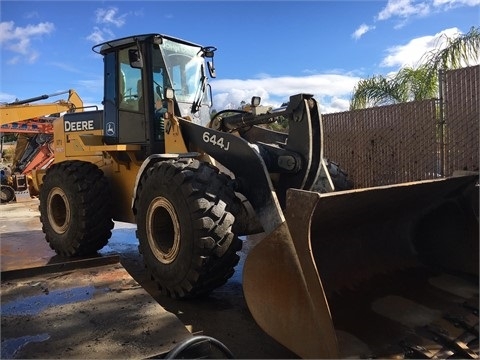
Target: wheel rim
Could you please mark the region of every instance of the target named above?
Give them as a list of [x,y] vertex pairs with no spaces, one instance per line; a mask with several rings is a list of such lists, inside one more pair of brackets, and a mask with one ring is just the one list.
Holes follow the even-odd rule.
[[48,219],[51,226],[54,231],[59,234],[62,234],[66,232],[69,226],[71,213],[70,206],[67,197],[65,193],[62,189],[56,187],[49,193],[47,202],[48,206]]
[[180,227],[177,215],[173,206],[165,197],[156,197],[150,204],[147,211],[146,222],[146,229],[149,246],[154,256],[163,264],[170,264],[175,260],[179,252],[180,246]]

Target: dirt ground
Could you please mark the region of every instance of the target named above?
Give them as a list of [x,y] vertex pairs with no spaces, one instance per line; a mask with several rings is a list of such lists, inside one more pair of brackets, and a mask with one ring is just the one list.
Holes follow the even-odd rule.
[[[249,248],[253,246],[253,240],[249,243],[245,242],[241,254],[240,262],[233,277],[223,286],[215,290],[208,298],[193,300],[176,300],[161,295],[156,286],[146,275],[143,266],[142,260],[137,251],[125,251],[120,253],[122,264],[134,279],[143,286],[162,307],[176,315],[184,324],[192,326],[193,332],[200,331],[205,335],[211,336],[219,340],[229,348],[236,358],[251,359],[276,359],[299,358],[263,332],[255,322],[249,311],[243,296],[241,273],[244,260]],[[134,237],[134,232],[130,234]]]
[[[242,286],[242,272],[245,259],[259,238],[245,239],[240,261],[232,278],[206,298],[194,300],[173,300],[162,296],[155,285],[146,275],[142,259],[139,254],[134,224],[116,223],[109,242],[96,258],[82,259],[88,261],[115,258],[114,268],[109,268],[110,273],[89,267],[80,272],[72,260],[59,259],[46,243],[39,219],[38,200],[28,198],[27,201],[0,205],[2,332],[2,358],[154,358],[166,353],[186,335],[203,334],[219,340],[239,359],[275,359],[298,358],[263,332],[253,319],[245,301]],[[328,222],[332,234],[314,229],[311,242],[316,264],[323,266],[321,271],[328,294],[329,308],[334,323],[340,358],[478,358],[478,211],[468,215],[460,212],[453,201],[445,202],[453,206],[444,208],[442,214],[430,219],[428,232],[418,231],[415,242],[396,234],[405,222],[385,227],[382,236],[376,235],[382,227],[368,223],[368,243],[351,240],[351,229],[332,225],[331,204],[325,201],[316,206],[315,215]],[[68,298],[36,315],[9,316],[9,312],[27,311],[42,305],[46,295],[61,293],[58,284],[69,283],[74,291],[62,292]],[[36,268],[35,272],[51,266],[61,266],[61,271],[48,273],[48,279],[26,277],[20,281],[10,280],[15,269]],[[24,339],[22,333],[37,344],[13,343]],[[24,294],[28,294],[35,302],[24,305]],[[29,356],[25,355],[26,348],[41,347]],[[11,295],[22,286],[25,290],[18,298]],[[295,306],[295,317],[305,309],[300,306]],[[41,331],[45,326],[43,318],[50,327],[48,332]],[[333,238],[337,250],[329,251]],[[325,337],[318,335],[313,338],[325,342]],[[465,209],[470,209],[470,202],[464,202]],[[60,354],[52,344],[59,344]],[[349,211],[360,214],[353,206]],[[355,217],[358,225],[363,219]],[[398,195],[393,204],[401,201]],[[425,196],[433,196],[430,190]],[[441,227],[441,221],[449,226]]]
[[[111,240],[107,246],[101,251],[101,255],[119,254],[120,263],[126,270],[158,304],[168,312],[176,316],[183,324],[191,326],[193,332],[213,337],[226,345],[236,358],[253,359],[270,359],[299,358],[278,343],[260,329],[253,319],[245,302],[242,289],[242,268],[245,257],[249,249],[255,244],[255,239],[245,240],[241,254],[241,259],[234,276],[223,286],[214,291],[209,297],[199,300],[175,300],[162,296],[155,285],[146,275],[141,257],[138,252],[134,226],[123,223],[116,223]],[[7,238],[12,240],[12,235],[23,241],[28,241],[30,251],[35,253],[38,263],[34,260],[30,261],[31,266],[37,266],[43,262],[48,262],[56,256],[48,247],[43,235],[39,218],[37,199],[32,199],[24,202],[5,204],[0,204],[1,236],[4,244]],[[22,254],[8,253],[2,248],[2,272],[16,262],[16,256],[23,256]],[[39,353],[37,358],[49,358],[48,353]]]

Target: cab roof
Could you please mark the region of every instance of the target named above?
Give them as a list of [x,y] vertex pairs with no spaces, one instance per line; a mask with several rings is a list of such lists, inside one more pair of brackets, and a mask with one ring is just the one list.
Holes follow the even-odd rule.
[[102,55],[111,51],[118,48],[123,47],[130,44],[134,44],[138,41],[143,42],[149,38],[166,39],[180,43],[188,45],[196,46],[201,47],[201,45],[194,43],[178,38],[163,34],[150,33],[150,34],[135,35],[127,37],[110,40],[96,45],[91,49],[97,53]]

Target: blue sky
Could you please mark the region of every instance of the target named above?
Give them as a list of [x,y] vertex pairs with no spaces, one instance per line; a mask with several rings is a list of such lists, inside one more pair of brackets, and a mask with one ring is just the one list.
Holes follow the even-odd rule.
[[[96,44],[114,38],[146,33],[161,33],[185,39],[203,45],[211,45],[218,48],[215,57],[217,76],[212,82],[215,110],[234,107],[256,95],[261,96],[263,105],[278,106],[292,95],[300,92],[314,94],[320,104],[323,114],[347,110],[354,86],[360,79],[378,74],[387,75],[406,65],[414,66],[426,52],[445,43],[446,36],[452,38],[480,25],[480,0],[285,1],[25,1],[1,0],[0,5],[1,86],[0,102],[7,102],[74,88],[88,105],[101,103],[103,94],[103,59],[90,49]],[[63,97],[47,100],[55,101]]]

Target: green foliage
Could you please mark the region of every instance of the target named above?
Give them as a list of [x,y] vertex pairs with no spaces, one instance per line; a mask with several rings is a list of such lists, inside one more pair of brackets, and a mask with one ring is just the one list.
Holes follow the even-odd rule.
[[424,55],[426,59],[425,62],[426,66],[431,73],[438,73],[439,70],[444,69],[457,69],[469,64],[469,60],[478,61],[480,52],[480,27],[471,27],[470,32],[453,39],[447,38],[447,45],[444,49],[430,52]]
[[401,69],[393,76],[389,77],[385,77],[381,75],[375,75],[369,78],[360,80],[355,87],[353,93],[350,103],[350,110],[367,108],[369,107],[393,104],[416,100],[424,100],[436,97],[438,93],[438,74],[440,70],[456,69],[469,64],[469,61],[478,61],[480,52],[480,27],[472,27],[469,32],[453,39],[447,38],[447,46],[443,49],[436,49],[425,54],[422,58],[421,65],[415,68],[407,67]]

